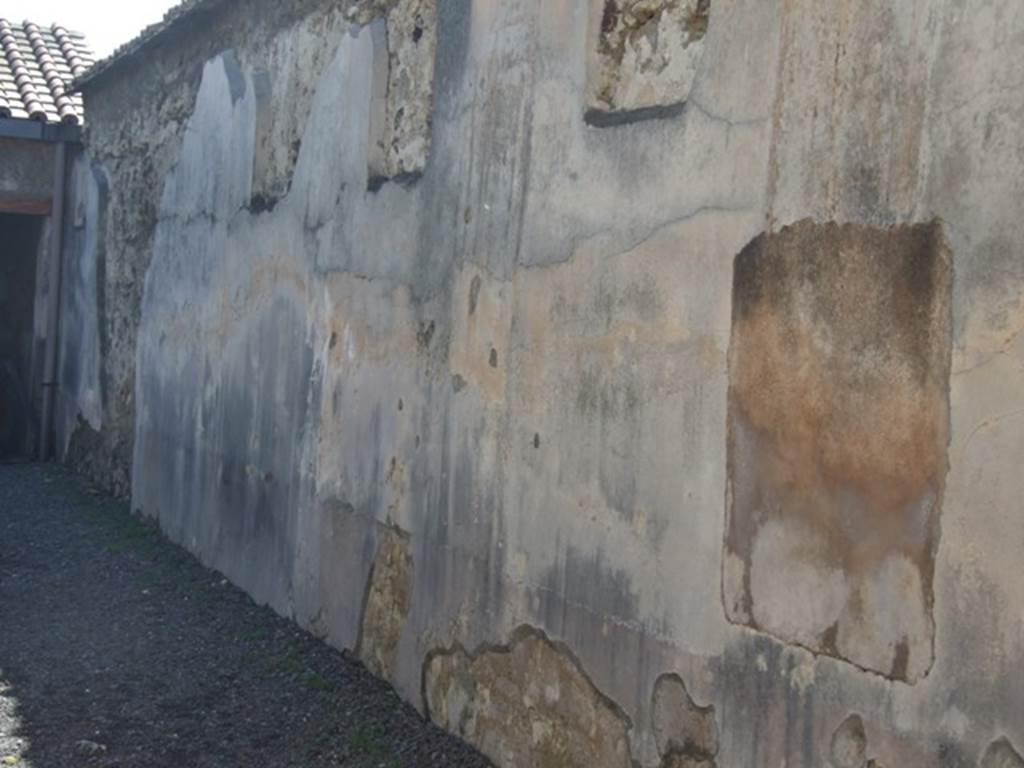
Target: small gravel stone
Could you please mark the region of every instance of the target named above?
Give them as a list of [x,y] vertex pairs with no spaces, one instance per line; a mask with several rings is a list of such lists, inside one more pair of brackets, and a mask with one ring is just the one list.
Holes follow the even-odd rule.
[[106,751],[106,746],[89,740],[79,740],[75,746],[75,750],[78,754],[88,756],[97,755]]

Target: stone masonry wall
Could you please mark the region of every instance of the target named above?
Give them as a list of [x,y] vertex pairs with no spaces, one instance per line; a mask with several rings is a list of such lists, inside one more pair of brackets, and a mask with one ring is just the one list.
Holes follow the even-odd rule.
[[981,766],[1019,766],[1024,745],[1024,582],[1020,577],[1024,382],[1024,159],[1019,138],[1024,130],[1024,9],[1015,1],[914,0],[896,4],[870,0],[365,0],[205,1],[84,88],[91,123],[76,170],[70,299],[87,333],[64,356],[83,361],[61,391],[67,456],[119,491],[208,564],[330,643],[351,650],[436,721],[480,747],[500,766]]

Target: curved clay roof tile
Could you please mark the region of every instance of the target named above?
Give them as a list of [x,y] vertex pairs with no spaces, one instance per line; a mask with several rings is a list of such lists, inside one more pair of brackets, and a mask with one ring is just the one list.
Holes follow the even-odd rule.
[[0,65],[6,64],[16,90],[0,91],[0,118],[10,118],[14,114],[27,114],[31,119],[45,121],[60,121],[66,124],[80,124],[82,120],[81,99],[68,94],[70,79],[86,73],[87,48],[61,25],[53,24],[48,29],[28,21],[16,25],[0,17]]
[[63,124],[70,125],[76,125],[80,124],[80,119],[74,106],[69,101],[65,103],[58,103],[58,113]]
[[74,77],[77,77],[85,72],[86,68],[80,56],[79,50],[75,43],[66,29],[57,25],[53,25],[52,31],[59,47],[61,51],[68,63]]

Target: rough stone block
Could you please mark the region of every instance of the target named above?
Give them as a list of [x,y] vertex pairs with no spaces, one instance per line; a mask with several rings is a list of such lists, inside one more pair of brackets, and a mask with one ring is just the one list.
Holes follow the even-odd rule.
[[588,768],[600,766],[628,768],[632,764],[629,745],[629,720],[612,701],[595,688],[570,652],[535,630],[525,627],[517,631],[507,647],[487,647],[472,655],[459,648],[429,655],[424,670],[424,692],[429,716],[438,724],[475,745],[499,766],[535,766],[539,768]]
[[587,116],[595,125],[615,115],[625,118],[659,114],[659,109],[681,105],[687,99],[698,71],[711,8],[710,0],[593,0],[592,14],[596,47],[592,55],[588,73]]
[[882,228],[804,222],[752,240],[735,261],[729,379],[727,524],[723,565],[723,593],[728,619],[896,679],[914,682],[926,674],[933,660],[932,580],[947,462],[951,336],[952,262],[938,223]]
[[434,67],[437,28],[435,0],[398,0],[394,2],[371,4],[357,19],[368,19],[372,11],[386,11],[383,20],[374,21],[374,77],[371,115],[369,161],[369,175],[371,188],[386,180],[414,176],[423,171],[427,161],[431,138]]
[[391,679],[399,642],[411,601],[413,564],[408,545],[408,535],[394,528],[384,527],[381,531],[376,557],[371,570],[365,601],[358,650],[358,655],[370,671],[383,678]]

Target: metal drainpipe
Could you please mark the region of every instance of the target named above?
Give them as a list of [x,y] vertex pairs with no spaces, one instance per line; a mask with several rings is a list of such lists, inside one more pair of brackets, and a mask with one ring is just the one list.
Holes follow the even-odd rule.
[[42,395],[41,431],[39,445],[39,459],[45,461],[55,455],[54,418],[58,383],[57,376],[61,306],[62,272],[63,259],[62,248],[63,242],[66,171],[66,142],[61,141],[56,144],[55,173],[51,227],[50,260],[46,343]]

